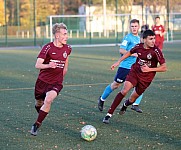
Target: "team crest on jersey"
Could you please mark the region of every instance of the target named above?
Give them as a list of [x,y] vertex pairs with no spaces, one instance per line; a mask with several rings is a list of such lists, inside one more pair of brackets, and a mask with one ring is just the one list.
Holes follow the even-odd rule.
[[63,53],[63,57],[66,58],[67,58],[67,52],[66,51]]
[[152,55],[150,53],[147,55],[147,59],[151,59],[152,57]]

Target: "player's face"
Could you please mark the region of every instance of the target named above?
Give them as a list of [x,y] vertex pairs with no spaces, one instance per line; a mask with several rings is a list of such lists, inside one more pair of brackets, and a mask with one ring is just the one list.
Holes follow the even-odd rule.
[[131,33],[135,35],[138,35],[139,27],[140,27],[138,23],[136,21],[135,23],[131,23],[130,26]]
[[144,40],[144,44],[146,48],[154,47],[155,43],[155,36],[149,36],[145,39]]
[[68,39],[68,31],[65,29],[60,29],[60,32],[58,32],[56,37],[57,37],[58,42],[62,44],[66,44]]
[[158,18],[156,18],[155,21],[156,24],[159,24],[160,23],[160,19]]

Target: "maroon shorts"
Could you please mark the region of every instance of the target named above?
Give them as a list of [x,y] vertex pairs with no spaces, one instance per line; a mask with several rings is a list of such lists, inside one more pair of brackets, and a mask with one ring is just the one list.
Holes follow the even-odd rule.
[[44,100],[46,96],[46,93],[52,90],[55,90],[53,91],[57,92],[57,96],[63,87],[63,85],[61,84],[56,84],[58,83],[54,84],[49,84],[42,81],[38,79],[37,80],[35,86],[35,92],[34,90],[35,99],[40,100]]
[[135,71],[130,71],[126,78],[126,82],[127,81],[131,82],[134,87],[135,87],[135,90],[138,95],[140,95],[148,88],[151,83],[152,82],[146,82],[140,79],[137,75]]

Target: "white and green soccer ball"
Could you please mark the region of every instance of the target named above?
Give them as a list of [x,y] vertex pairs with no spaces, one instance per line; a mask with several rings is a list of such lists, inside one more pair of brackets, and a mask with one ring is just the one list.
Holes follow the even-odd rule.
[[87,141],[91,141],[95,139],[97,135],[97,131],[95,127],[91,125],[86,125],[81,129],[80,133],[81,131],[81,138],[82,138]]

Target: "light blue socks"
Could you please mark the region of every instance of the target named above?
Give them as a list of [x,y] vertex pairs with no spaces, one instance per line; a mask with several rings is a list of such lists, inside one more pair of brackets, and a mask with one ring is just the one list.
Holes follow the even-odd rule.
[[143,95],[143,94],[139,96],[133,104],[134,105],[139,105],[142,99]]
[[112,90],[110,85],[108,85],[105,89],[102,95],[101,96],[101,100],[105,101],[106,99],[110,94],[113,90]]

